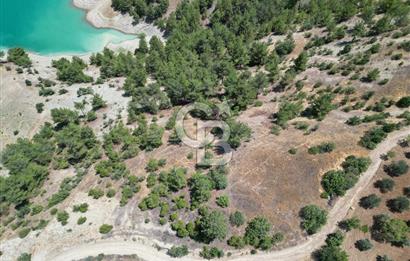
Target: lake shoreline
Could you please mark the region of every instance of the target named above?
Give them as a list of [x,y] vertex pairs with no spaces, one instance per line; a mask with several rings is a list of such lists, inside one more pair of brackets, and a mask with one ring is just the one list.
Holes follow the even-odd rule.
[[111,0],[71,0],[74,7],[84,10],[86,13],[85,17],[86,21],[94,27],[98,29],[106,28],[107,29],[113,29],[121,32],[125,34],[137,35],[143,33],[149,38],[155,35],[163,40],[163,32],[157,27],[151,24],[141,21],[137,24],[133,24],[133,19],[130,15],[121,13],[113,10],[111,6]]
[[[97,29],[112,29],[127,35],[136,36],[131,39],[128,39],[117,42],[113,41],[108,42],[104,47],[115,51],[124,50],[133,52],[138,46],[139,42],[138,35],[144,33],[148,40],[154,35],[158,37],[162,40],[164,40],[162,31],[153,25],[143,22],[133,25],[133,18],[127,14],[125,15],[115,11],[111,7],[111,0],[70,0],[71,7],[79,10],[84,11],[83,22],[88,24]],[[36,50],[26,49],[27,52],[36,60],[40,57],[55,59],[61,57],[71,57],[76,56],[87,59],[92,53],[103,51],[103,49],[96,51],[74,52],[66,51],[47,53],[42,53]],[[0,48],[5,52],[12,47],[4,47]]]

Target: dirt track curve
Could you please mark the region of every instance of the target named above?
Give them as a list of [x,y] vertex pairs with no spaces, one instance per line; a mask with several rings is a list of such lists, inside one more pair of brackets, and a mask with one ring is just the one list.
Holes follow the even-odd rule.
[[[272,261],[277,260],[284,261],[307,260],[315,249],[317,249],[323,244],[327,234],[331,233],[336,229],[337,223],[345,217],[351,207],[357,200],[361,191],[366,188],[377,171],[381,163],[380,155],[386,153],[398,144],[397,142],[410,134],[410,128],[407,128],[393,133],[374,150],[370,152],[369,156],[372,162],[369,168],[361,177],[355,187],[348,191],[344,197],[339,199],[329,213],[327,224],[322,228],[320,232],[308,238],[302,243],[296,246],[277,251],[260,253],[253,255],[241,255],[241,253],[233,253],[232,257],[221,259],[224,260],[247,261]],[[122,239],[110,240],[102,240],[98,242],[90,244],[81,244],[62,251],[50,250],[45,249],[33,254],[32,261],[41,261],[46,260],[61,261],[76,260],[90,256],[95,256],[101,253],[108,255],[117,255],[115,254],[128,255],[134,254],[143,259],[149,261],[157,261],[176,260],[166,255],[164,251],[160,252],[152,244],[126,241]],[[196,256],[191,255],[178,260],[204,260]]]

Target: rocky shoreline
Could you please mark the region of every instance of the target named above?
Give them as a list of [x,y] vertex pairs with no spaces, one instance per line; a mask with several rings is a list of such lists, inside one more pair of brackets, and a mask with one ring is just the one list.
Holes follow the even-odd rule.
[[126,14],[122,14],[113,10],[111,7],[111,0],[73,0],[73,5],[78,8],[86,10],[86,20],[93,26],[97,28],[108,28],[113,29],[129,34],[138,34],[143,33],[149,38],[155,35],[162,38],[163,34],[158,28],[151,24],[148,24],[144,22],[141,22],[135,25],[133,23],[133,19],[130,15]]

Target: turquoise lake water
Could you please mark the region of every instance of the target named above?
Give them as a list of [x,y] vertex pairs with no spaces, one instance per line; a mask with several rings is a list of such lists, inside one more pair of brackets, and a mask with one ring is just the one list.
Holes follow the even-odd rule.
[[71,0],[0,0],[0,45],[1,49],[13,47],[22,47],[28,50],[42,54],[73,53],[83,53],[102,50],[105,45],[110,42],[118,43],[124,40],[135,38],[135,36],[124,34],[116,30],[102,29],[96,29],[86,22],[85,17],[85,12],[72,6]]

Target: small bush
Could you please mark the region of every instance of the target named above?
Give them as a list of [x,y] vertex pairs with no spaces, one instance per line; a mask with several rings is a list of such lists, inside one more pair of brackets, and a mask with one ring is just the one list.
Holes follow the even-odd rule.
[[406,96],[401,98],[396,102],[396,106],[400,108],[408,108],[410,105],[410,96]]
[[245,239],[244,241],[243,237],[237,236],[232,236],[227,242],[228,245],[234,247],[235,249],[239,249],[243,248],[246,244]]
[[372,247],[373,249],[373,244],[371,243],[369,239],[364,239],[356,241],[355,246],[355,247],[361,251],[366,251],[371,249]]
[[375,182],[375,184],[374,184],[377,189],[378,187],[381,193],[386,193],[392,191],[395,185],[395,182],[391,179],[383,179]]
[[397,212],[401,213],[410,209],[410,200],[403,196],[399,196],[399,197],[392,199],[387,202],[387,205],[392,212]]
[[94,198],[95,199],[97,199],[103,196],[104,195],[104,191],[98,188],[92,188],[94,189],[90,189],[88,193],[88,196],[90,196]]
[[236,212],[230,214],[229,219],[231,225],[234,226],[238,227],[244,224],[245,222],[245,217],[241,212],[237,211],[234,211]]
[[80,225],[85,223],[87,219],[86,217],[81,217],[77,220],[77,224]]
[[184,246],[173,246],[167,251],[167,255],[168,255],[175,258],[178,257],[182,257],[187,255],[188,254],[188,250],[187,246],[183,245]]
[[57,220],[64,226],[68,223],[69,215],[66,211],[60,211],[62,212],[58,212],[57,215]]
[[223,250],[219,249],[215,247],[213,247],[209,248],[208,246],[204,246],[201,252],[200,251],[200,256],[206,259],[209,259],[220,258],[224,256],[224,254]]
[[403,160],[401,160],[397,162],[393,162],[389,165],[385,166],[385,170],[389,175],[393,177],[397,177],[405,174],[408,172],[409,168],[408,164]]
[[216,204],[221,207],[224,208],[228,207],[229,205],[229,201],[230,203],[229,197],[227,195],[223,195],[216,198]]
[[38,103],[35,105],[37,112],[38,113],[42,113],[44,110],[44,104],[42,103]]
[[325,142],[315,146],[311,147],[308,149],[308,153],[311,154],[315,155],[316,154],[328,153],[332,152],[335,148],[335,144],[330,142]]
[[31,261],[31,254],[27,253],[22,253],[17,259],[17,261]]
[[81,203],[83,204],[75,205],[73,207],[73,212],[79,212],[83,213],[87,212],[88,208],[88,204],[86,203]]
[[327,215],[326,211],[322,209],[315,205],[308,205],[301,209],[301,211],[300,215],[302,219],[302,224],[301,222],[302,227],[306,230],[308,234],[313,234],[317,232],[326,223],[327,219]]
[[111,231],[113,227],[112,225],[104,224],[100,226],[99,231],[102,234],[107,234]]
[[375,208],[379,206],[381,201],[381,198],[377,197],[375,194],[371,194],[371,195],[361,198],[360,201],[359,205],[364,208],[367,209],[371,209]]
[[21,229],[18,233],[18,234],[20,238],[24,238],[30,233],[31,229],[29,228],[25,228]]

